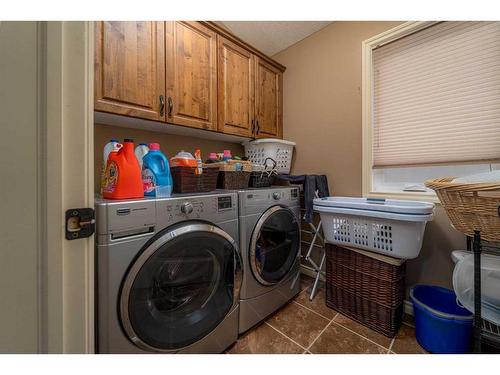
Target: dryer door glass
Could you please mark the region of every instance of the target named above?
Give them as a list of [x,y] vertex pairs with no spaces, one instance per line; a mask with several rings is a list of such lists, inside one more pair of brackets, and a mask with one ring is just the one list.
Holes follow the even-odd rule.
[[264,285],[270,285],[280,282],[289,272],[297,258],[300,247],[300,226],[294,214],[288,209],[276,206],[266,211],[256,224],[251,243],[250,254],[250,264],[256,279]]
[[[221,232],[192,230],[185,226],[171,228],[149,242],[130,270],[124,282],[121,299],[121,307],[122,323],[130,339],[140,347],[147,350],[171,351],[185,347],[201,339],[217,327],[231,309],[234,301],[235,273],[235,242],[226,234],[217,228]],[[207,224],[197,224],[201,226],[216,228]]]

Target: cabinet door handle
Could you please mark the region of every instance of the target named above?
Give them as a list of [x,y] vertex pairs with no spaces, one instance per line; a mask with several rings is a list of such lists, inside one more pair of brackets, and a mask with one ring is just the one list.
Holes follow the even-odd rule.
[[168,100],[168,116],[172,116],[173,106],[174,106],[172,97],[168,97],[167,102]]
[[160,117],[163,117],[164,115],[164,111],[165,103],[164,96],[162,95],[159,96],[160,103],[160,107],[159,109],[160,113]]
[[252,136],[255,132],[255,121],[253,118],[251,121],[252,128],[251,132]]
[[256,134],[258,135],[260,131],[260,127],[258,119],[256,122],[257,131],[256,129]]

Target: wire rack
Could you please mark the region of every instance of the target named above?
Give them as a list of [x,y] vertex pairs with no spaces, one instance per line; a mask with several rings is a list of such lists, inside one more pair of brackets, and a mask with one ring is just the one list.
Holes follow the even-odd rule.
[[481,300],[481,253],[486,253],[500,256],[500,243],[487,242],[481,240],[481,235],[480,231],[476,231],[473,237],[467,237],[467,249],[472,251],[474,255],[474,353],[482,353],[485,348],[492,349],[496,352],[500,351],[500,326],[486,320],[482,319],[481,312],[482,305]]

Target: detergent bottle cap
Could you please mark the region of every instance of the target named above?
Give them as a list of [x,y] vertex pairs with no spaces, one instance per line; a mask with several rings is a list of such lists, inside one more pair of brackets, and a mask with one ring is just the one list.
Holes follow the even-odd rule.
[[115,139],[110,139],[110,143],[111,142],[119,143],[119,140]]
[[139,146],[147,146],[147,143],[139,143]]
[[217,154],[213,152],[212,151],[209,155],[209,159],[214,160],[218,159],[217,158]]
[[128,139],[124,139],[124,142],[132,142],[133,143],[134,142],[133,139],[132,139],[126,138]]
[[160,150],[160,144],[158,143],[150,143],[149,146],[150,150],[154,151],[156,150]]

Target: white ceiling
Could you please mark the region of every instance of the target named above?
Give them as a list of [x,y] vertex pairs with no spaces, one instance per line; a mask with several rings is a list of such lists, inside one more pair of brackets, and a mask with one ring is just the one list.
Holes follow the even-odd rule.
[[328,25],[330,21],[233,21],[224,21],[220,22],[236,35],[259,50],[268,55],[272,56],[312,34]]

